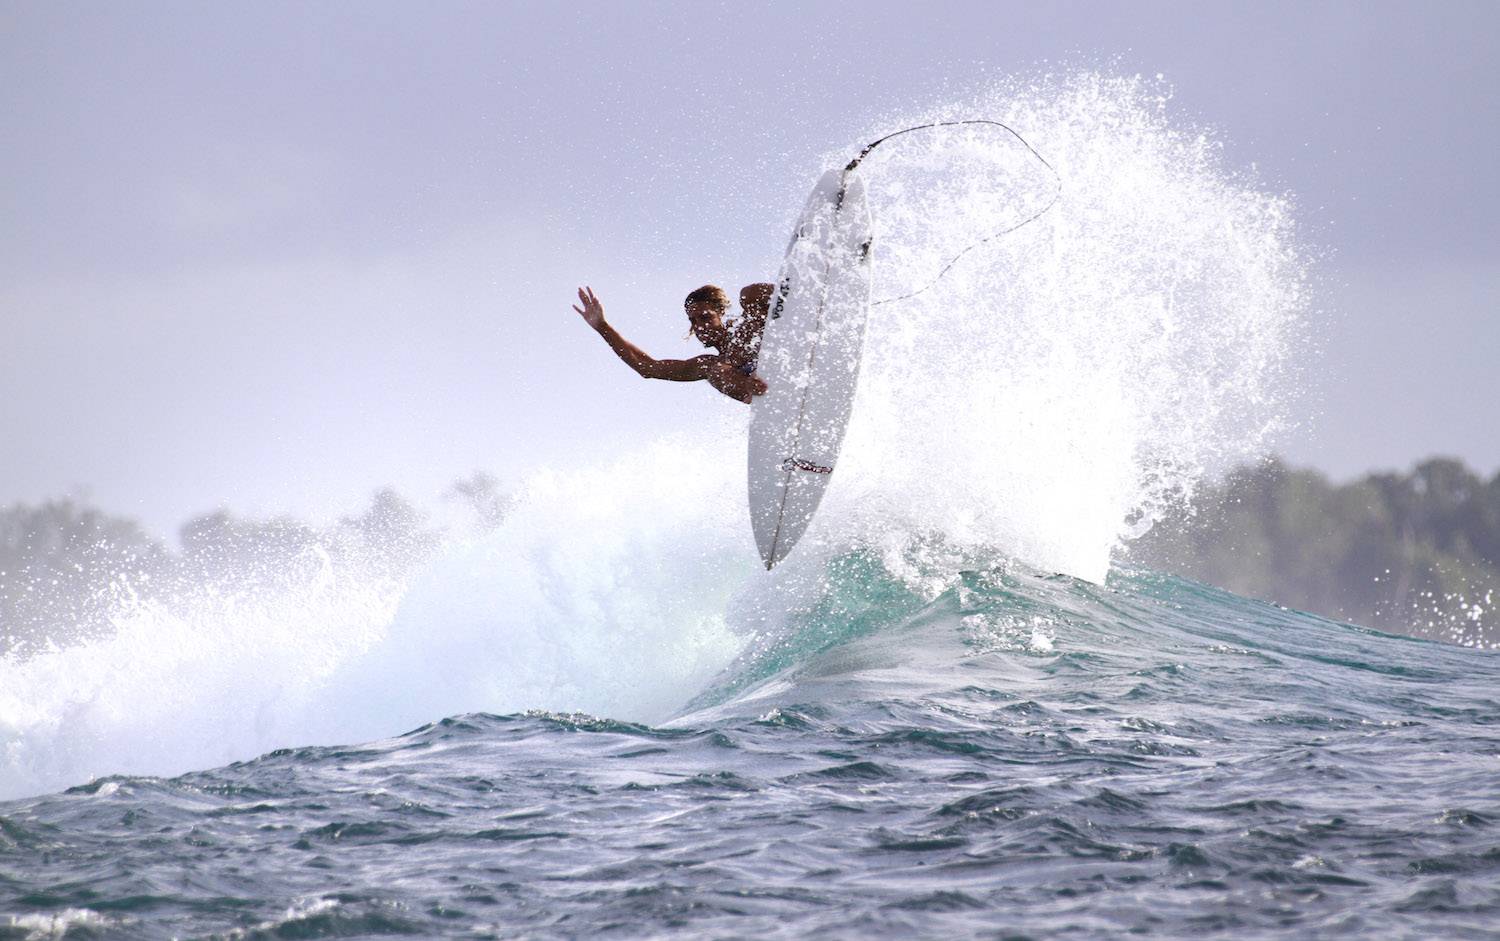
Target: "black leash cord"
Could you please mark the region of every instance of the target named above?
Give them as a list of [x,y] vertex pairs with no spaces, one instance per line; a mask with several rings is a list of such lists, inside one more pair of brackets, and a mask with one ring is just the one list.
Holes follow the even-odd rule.
[[1062,191],[1062,180],[1055,168],[1044,158],[1015,130],[1000,122],[982,119],[962,120],[936,122],[910,127],[890,133],[865,146],[861,151],[845,168],[844,176],[854,171],[871,151],[884,142],[901,135],[924,129],[970,125],[987,125],[999,127],[1014,137],[1053,175],[1056,185],[1052,198],[1038,211],[1013,225],[990,234],[968,246],[953,257],[931,281],[921,288],[906,294],[872,302],[871,307],[911,298],[928,290],[939,282],[961,258],[976,248],[990,241],[1015,231],[1042,216],[1059,201]]

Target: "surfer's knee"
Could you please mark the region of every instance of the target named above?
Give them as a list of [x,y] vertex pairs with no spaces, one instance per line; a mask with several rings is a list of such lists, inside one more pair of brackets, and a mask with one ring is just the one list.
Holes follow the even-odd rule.
[[717,362],[709,365],[704,371],[704,377],[713,388],[725,395],[743,403],[750,404],[753,394],[759,394],[764,391],[765,387],[763,382],[753,377],[747,376],[736,368],[724,362]]
[[770,299],[775,288],[774,284],[767,282],[758,282],[743,287],[740,292],[739,299],[741,308],[748,313],[764,315],[768,308]]

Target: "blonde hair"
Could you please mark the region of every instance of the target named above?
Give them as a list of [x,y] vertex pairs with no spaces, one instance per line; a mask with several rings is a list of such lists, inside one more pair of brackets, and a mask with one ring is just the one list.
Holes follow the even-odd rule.
[[730,308],[730,302],[728,296],[724,290],[718,286],[709,284],[701,287],[690,292],[684,300],[684,308],[697,304],[712,306],[723,312]]

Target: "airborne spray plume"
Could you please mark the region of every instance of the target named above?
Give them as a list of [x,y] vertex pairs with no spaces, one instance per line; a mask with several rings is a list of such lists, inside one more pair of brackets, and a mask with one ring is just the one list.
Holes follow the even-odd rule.
[[[934,128],[889,140],[864,165],[877,225],[875,297],[895,299],[871,312],[859,398],[843,458],[846,475],[830,499],[843,505],[844,538],[859,535],[892,545],[934,535],[953,545],[982,545],[1046,568],[1100,581],[1121,542],[1146,530],[1171,501],[1190,496],[1204,473],[1260,453],[1283,424],[1295,367],[1288,357],[1303,329],[1306,267],[1295,240],[1288,201],[1222,168],[1217,141],[1171,125],[1163,91],[1145,81],[1087,74],[1025,86],[1005,85],[981,99],[951,106],[944,121],[982,112],[1017,130],[1026,140],[984,124]],[[976,240],[1023,219],[1029,222],[964,253]]]
[[[410,584],[371,579],[356,569],[314,567],[313,577],[182,592],[178,600],[117,611],[113,636],[0,662],[0,797],[51,790],[103,773],[173,773],[289,746],[374,739],[462,711],[584,710],[618,719],[659,721],[703,688],[743,645],[743,633],[775,622],[776,611],[815,602],[827,559],[875,546],[893,574],[952,578],[944,551],[1104,579],[1112,551],[1211,468],[1258,452],[1281,422],[1305,300],[1304,275],[1286,200],[1225,169],[1211,137],[1173,126],[1158,88],[1145,81],[1086,74],[1000,88],[932,114],[886,116],[825,163],[841,167],[860,145],[898,127],[982,115],[1015,128],[1057,170],[1063,197],[1035,220],[1000,238],[984,238],[1037,212],[1056,194],[1056,180],[1013,135],[972,125],[892,138],[865,162],[877,226],[875,299],[897,298],[872,309],[859,392],[837,482],[796,554],[769,576],[760,571],[744,510],[745,412],[725,410],[722,425],[647,444],[603,466],[536,471],[506,522],[478,542],[442,549]],[[792,215],[812,177],[785,180],[786,202],[763,210]]]

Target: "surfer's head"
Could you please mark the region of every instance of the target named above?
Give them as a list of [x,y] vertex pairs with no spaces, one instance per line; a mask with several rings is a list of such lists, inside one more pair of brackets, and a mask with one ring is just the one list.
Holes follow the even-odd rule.
[[728,332],[722,319],[731,306],[727,295],[719,286],[705,285],[688,294],[684,302],[684,307],[690,323],[691,331],[705,346],[718,347],[728,340]]

